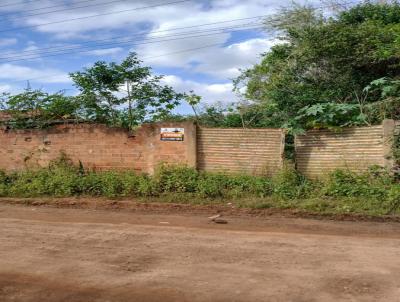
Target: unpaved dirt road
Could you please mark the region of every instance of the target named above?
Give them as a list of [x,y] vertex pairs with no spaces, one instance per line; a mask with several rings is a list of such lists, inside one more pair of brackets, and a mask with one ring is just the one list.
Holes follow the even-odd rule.
[[80,302],[159,301],[252,301],[400,301],[400,223],[342,222],[279,218],[249,218],[227,217],[228,225],[210,224],[205,216],[185,214],[185,216],[144,214],[98,210],[78,209],[62,209],[0,204],[0,301]]

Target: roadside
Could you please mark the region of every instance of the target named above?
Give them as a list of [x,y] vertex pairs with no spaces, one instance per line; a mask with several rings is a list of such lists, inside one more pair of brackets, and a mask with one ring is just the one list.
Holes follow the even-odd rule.
[[261,208],[239,207],[232,203],[226,201],[222,202],[206,202],[202,204],[195,204],[187,202],[173,202],[170,200],[163,202],[162,198],[143,198],[115,199],[84,197],[79,197],[57,198],[50,197],[26,198],[18,198],[0,197],[0,204],[28,205],[40,207],[71,208],[84,209],[103,210],[126,211],[145,214],[148,213],[173,214],[181,215],[184,214],[196,214],[213,215],[217,213],[230,216],[245,217],[270,217],[305,218],[323,220],[350,221],[396,222],[400,222],[400,215],[387,215],[375,216],[362,214],[348,213],[324,213],[299,209],[289,209],[269,207],[270,208]]
[[87,200],[87,208],[61,208],[0,203],[0,301],[78,302],[133,301],[306,301],[397,301],[400,291],[399,253],[400,249],[400,224],[389,222],[364,222],[336,221],[281,217],[276,215],[265,217],[225,216],[229,224],[222,225],[210,223],[207,210],[194,214],[187,211],[179,215],[170,211],[160,212],[95,209]]

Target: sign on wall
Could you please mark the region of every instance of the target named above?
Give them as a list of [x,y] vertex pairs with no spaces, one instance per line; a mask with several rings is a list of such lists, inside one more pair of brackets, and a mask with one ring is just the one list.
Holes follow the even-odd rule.
[[183,141],[184,139],[184,128],[161,128],[161,132],[160,137],[161,141]]

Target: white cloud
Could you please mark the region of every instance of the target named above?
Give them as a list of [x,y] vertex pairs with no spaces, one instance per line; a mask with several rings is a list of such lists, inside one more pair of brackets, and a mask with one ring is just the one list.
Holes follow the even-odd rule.
[[229,103],[233,102],[238,99],[232,91],[233,87],[232,83],[222,83],[212,84],[202,83],[190,80],[184,80],[177,76],[173,75],[169,75],[164,77],[163,82],[168,85],[172,86],[176,91],[181,92],[188,92],[191,90],[193,90],[195,94],[202,96],[202,103],[206,103],[210,104],[216,102]]
[[[40,31],[41,37],[47,35],[48,41],[41,42],[39,48],[44,46],[74,45],[79,45],[80,41],[85,42],[96,39],[106,39],[112,36],[125,35],[127,39],[133,39],[138,32],[146,32],[143,36],[137,38],[136,43],[143,43],[142,38],[160,38],[173,39],[167,35],[198,31],[197,37],[167,41],[160,43],[141,44],[133,49],[139,53],[139,57],[144,59],[145,63],[155,67],[169,67],[180,69],[177,74],[183,73],[190,77],[191,74],[202,77],[203,82],[170,74],[164,81],[180,91],[193,90],[202,97],[205,102],[212,102],[216,101],[229,102],[236,100],[229,79],[238,75],[238,70],[249,66],[259,61],[259,56],[277,42],[270,39],[261,32],[252,34],[246,41],[236,42],[239,34],[228,31],[213,35],[204,30],[241,25],[251,21],[246,20],[196,27],[199,25],[271,14],[280,6],[290,1],[286,0],[245,0],[199,0],[133,11],[134,8],[150,6],[160,1],[131,0],[105,5],[100,5],[74,10],[69,10],[14,20],[14,27],[39,26],[22,32],[22,36],[30,31]],[[63,63],[54,68],[49,67],[49,61],[44,58],[35,63],[41,66],[36,68],[11,64],[0,64],[0,78],[4,83],[37,78],[39,83],[71,83],[66,73],[58,69]],[[109,49],[99,49],[82,53],[76,57],[85,56],[82,66],[88,63],[87,56],[104,56],[107,60],[122,54],[124,47],[111,45]],[[71,3],[79,4],[79,0],[29,1],[29,9],[59,5],[59,9],[70,7]],[[62,23],[56,23],[61,20],[83,18],[96,14],[114,12],[122,10],[131,10],[124,13],[112,14]],[[25,50],[35,54],[38,44],[31,42]],[[25,8],[21,5],[15,12],[21,12]],[[192,27],[185,30],[172,30],[183,27]],[[12,12],[12,7],[0,8]],[[38,26],[43,23],[55,23],[53,24]]]
[[4,39],[0,39],[0,47],[5,47],[13,45],[14,45],[19,41],[15,38],[2,38]]
[[[83,35],[96,30],[102,30],[102,36],[106,35],[109,31],[115,29],[136,30],[138,25],[145,23],[152,24],[153,30],[165,30],[177,27],[191,26],[205,23],[223,21],[231,19],[250,17],[266,14],[273,12],[277,6],[282,5],[282,1],[243,0],[211,0],[208,4],[204,1],[192,1],[156,7],[156,3],[142,0],[115,3],[108,5],[98,5],[87,8],[60,11],[49,14],[33,16],[23,19],[16,19],[14,22],[16,26],[35,26],[34,30],[48,33],[52,33],[62,38]],[[49,1],[46,3],[56,4],[60,5],[60,9],[65,8],[71,8],[63,1]],[[30,2],[30,9],[36,9],[47,5],[40,3]],[[58,22],[69,19],[76,19],[73,21],[58,23]],[[102,14],[102,16],[90,17],[97,14]],[[54,24],[42,25],[40,24],[52,23]],[[147,7],[147,9],[137,9]]]
[[4,81],[11,81],[9,82],[18,81],[30,80],[34,81],[37,79],[44,83],[70,83],[71,81],[67,73],[59,70],[47,68],[39,69],[19,65],[9,64],[0,64],[0,79]]
[[6,84],[4,85],[0,84],[0,93],[7,92],[9,92],[13,89],[11,85]]
[[124,50],[120,47],[113,47],[115,48],[99,49],[91,51],[85,52],[86,55],[92,55],[99,56],[110,55],[114,55]]
[[[169,41],[169,45],[165,49],[178,53],[166,56],[162,56],[165,52],[164,48],[157,48],[148,45],[142,46],[138,49],[141,58],[145,54],[149,55],[149,59],[144,59],[145,62],[154,66],[173,67],[180,67],[189,69],[193,72],[211,75],[217,78],[224,79],[230,79],[239,75],[239,70],[250,66],[258,62],[261,53],[268,51],[271,47],[280,41],[263,38],[257,38],[238,43],[235,43],[225,47],[215,46],[208,48],[200,49],[196,51],[179,53],[179,49],[183,47]],[[190,49],[195,48],[198,43],[196,40],[189,41]]]

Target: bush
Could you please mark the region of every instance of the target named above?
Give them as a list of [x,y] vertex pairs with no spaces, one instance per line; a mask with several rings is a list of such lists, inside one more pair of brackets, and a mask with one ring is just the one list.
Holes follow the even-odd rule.
[[188,167],[184,165],[177,165],[163,164],[158,167],[155,173],[154,178],[158,188],[159,192],[163,193],[168,192],[184,193],[189,192],[195,192],[199,175],[196,169]]
[[386,173],[374,170],[369,171],[361,174],[354,173],[347,170],[336,170],[329,175],[329,177],[324,184],[323,193],[328,196],[341,197],[355,197],[378,198],[386,198],[388,189],[392,185],[392,180]]
[[17,172],[8,174],[0,170],[0,196],[32,197],[47,196],[63,197],[80,195],[103,196],[110,198],[123,197],[155,197],[162,196],[166,202],[208,203],[212,199],[218,199],[222,202],[229,200],[239,206],[258,208],[266,208],[273,207],[298,209],[321,213],[360,213],[378,215],[389,214],[398,212],[400,208],[400,185],[384,170],[375,168],[361,174],[357,174],[346,170],[337,170],[331,173],[327,179],[321,182],[308,180],[297,172],[293,166],[286,164],[283,169],[271,178],[245,175],[230,175],[221,173],[199,172],[193,168],[182,165],[161,165],[156,171],[155,175],[138,174],[131,171],[85,171],[82,166],[74,166],[66,157],[62,157],[45,168]]
[[272,183],[273,191],[274,195],[284,199],[289,199],[305,197],[309,193],[312,191],[312,187],[311,183],[294,168],[293,165],[285,164],[283,168],[274,176],[272,178]]
[[391,214],[397,212],[400,208],[400,184],[395,184],[397,185],[392,186],[389,191],[388,194],[388,198],[390,202],[390,208],[388,212],[388,214]]
[[0,197],[6,196],[7,194],[7,187],[8,178],[5,172],[1,170],[0,171]]

